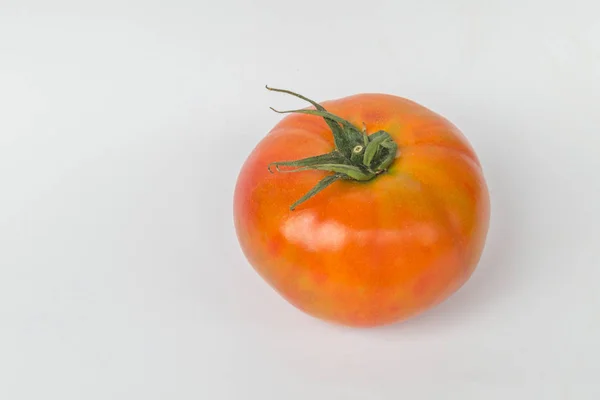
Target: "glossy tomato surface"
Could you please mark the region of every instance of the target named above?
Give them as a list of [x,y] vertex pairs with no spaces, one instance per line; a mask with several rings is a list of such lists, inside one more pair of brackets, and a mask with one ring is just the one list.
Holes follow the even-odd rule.
[[329,152],[335,149],[331,131],[322,118],[313,115],[293,114],[282,119],[254,149],[241,169],[234,194],[234,222],[242,250],[253,267],[279,294],[296,307],[315,317],[344,325],[366,327],[398,322],[422,312],[441,302],[463,285],[473,272],[481,256],[488,228],[490,206],[488,192],[479,161],[473,149],[460,131],[447,120],[431,110],[404,98],[381,94],[361,94],[320,103],[330,112],[349,121],[361,130],[364,124],[369,134],[383,129],[390,134],[398,145],[397,157],[388,171],[367,182],[339,180],[292,211],[288,208],[330,172],[306,171],[295,173],[270,173],[267,166],[274,161],[299,159]]

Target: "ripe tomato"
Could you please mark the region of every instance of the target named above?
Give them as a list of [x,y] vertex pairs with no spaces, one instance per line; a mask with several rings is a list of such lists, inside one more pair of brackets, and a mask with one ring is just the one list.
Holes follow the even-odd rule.
[[477,265],[484,246],[489,222],[489,194],[476,153],[459,130],[443,117],[410,100],[386,94],[360,94],[319,104],[289,91],[269,89],[294,95],[312,103],[313,107],[292,111],[276,125],[251,153],[241,169],[234,194],[234,223],[243,252],[257,272],[279,293],[293,305],[314,317],[350,326],[377,326],[407,319],[443,301],[465,283]]

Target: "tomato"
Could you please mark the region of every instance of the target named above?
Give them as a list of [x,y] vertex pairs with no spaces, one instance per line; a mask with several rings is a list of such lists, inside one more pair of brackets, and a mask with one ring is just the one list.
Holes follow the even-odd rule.
[[406,320],[444,301],[467,281],[478,264],[486,240],[490,210],[489,194],[478,158],[465,137],[451,122],[427,108],[405,98],[383,94],[359,94],[319,104],[297,94],[279,89],[269,89],[294,95],[313,104],[308,108],[290,111],[258,144],[242,166],[234,192],[234,223],[242,250],[254,269],[288,302],[308,314],[327,321],[355,327],[370,327]]

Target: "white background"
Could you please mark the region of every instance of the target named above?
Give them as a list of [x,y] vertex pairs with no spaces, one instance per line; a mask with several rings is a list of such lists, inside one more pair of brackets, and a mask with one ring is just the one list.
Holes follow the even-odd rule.
[[[346,399],[600,399],[600,255],[600,13],[595,1],[441,1],[294,1],[271,0],[121,1],[50,1],[0,0],[0,399],[74,399],[263,399],[267,400]],[[257,276],[239,250],[232,223],[232,194],[239,167],[258,140],[280,119],[267,106],[298,107],[304,103],[263,89],[265,84],[292,89],[321,101],[362,92],[384,92],[408,97],[446,116],[463,130],[480,156],[491,191],[493,216],[485,253],[473,279],[441,306],[404,324],[365,331],[324,324],[293,309]]]

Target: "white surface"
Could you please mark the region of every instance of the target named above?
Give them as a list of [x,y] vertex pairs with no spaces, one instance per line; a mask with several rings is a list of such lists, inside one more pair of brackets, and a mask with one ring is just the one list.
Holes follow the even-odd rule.
[[[36,399],[217,399],[600,399],[600,293],[600,230],[600,14],[595,1],[301,1],[104,1],[100,2],[0,0],[0,399]],[[480,156],[492,194],[493,214],[487,247],[478,270],[463,289],[438,308],[405,324],[373,330],[351,330],[324,324],[293,309],[261,281],[241,255],[232,225],[232,193],[237,173],[246,155],[279,118],[266,108],[303,106],[296,100],[264,90],[264,84],[289,88],[320,100],[375,90],[409,97],[445,115],[464,131]]]

